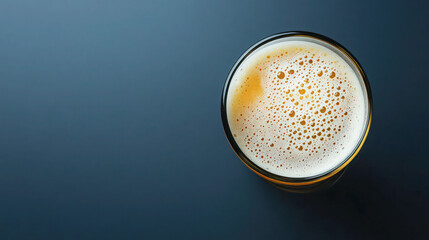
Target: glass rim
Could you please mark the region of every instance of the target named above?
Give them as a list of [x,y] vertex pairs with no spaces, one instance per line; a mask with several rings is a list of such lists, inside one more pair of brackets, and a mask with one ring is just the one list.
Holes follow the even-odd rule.
[[[281,184],[298,185],[305,185],[321,181],[329,178],[345,168],[350,163],[360,150],[364,143],[368,134],[372,117],[372,106],[373,104],[371,91],[368,79],[362,67],[357,60],[347,49],[337,42],[325,36],[311,32],[301,31],[289,31],[275,34],[267,37],[259,41],[246,50],[235,63],[229,73],[223,88],[221,103],[221,115],[224,131],[229,142],[232,148],[241,161],[254,172],[260,176],[272,182]],[[227,100],[229,87],[232,79],[235,73],[238,68],[248,56],[261,47],[273,41],[290,37],[306,37],[318,40],[324,42],[338,50],[351,61],[358,71],[364,84],[363,88],[366,90],[366,96],[367,104],[366,108],[367,114],[366,119],[366,125],[362,128],[362,132],[358,142],[353,150],[346,158],[334,167],[322,173],[307,177],[286,177],[272,173],[258,166],[244,154],[236,142],[231,132],[227,116]]]

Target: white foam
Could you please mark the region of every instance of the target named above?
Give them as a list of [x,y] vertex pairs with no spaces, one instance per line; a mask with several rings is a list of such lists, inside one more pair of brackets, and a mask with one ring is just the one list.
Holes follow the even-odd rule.
[[336,53],[321,45],[305,41],[285,41],[261,47],[250,55],[238,68],[230,83],[227,101],[227,115],[230,128],[236,142],[244,154],[258,166],[272,173],[287,177],[308,177],[323,173],[333,168],[346,159],[358,144],[365,124],[365,93],[353,69]]

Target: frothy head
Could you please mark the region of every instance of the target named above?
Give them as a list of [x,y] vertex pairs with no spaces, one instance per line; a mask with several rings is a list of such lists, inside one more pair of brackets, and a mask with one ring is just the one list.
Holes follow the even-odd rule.
[[240,64],[231,80],[227,93],[226,108],[228,123],[235,141],[247,158],[266,171],[285,177],[310,177],[327,172],[343,162],[355,149],[361,139],[367,116],[365,91],[359,78],[349,64],[335,52],[317,43],[305,41],[281,41],[258,48]]

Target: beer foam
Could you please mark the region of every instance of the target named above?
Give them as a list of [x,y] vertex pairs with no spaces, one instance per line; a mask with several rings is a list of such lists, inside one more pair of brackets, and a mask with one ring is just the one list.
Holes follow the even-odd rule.
[[242,152],[253,162],[258,166],[269,172],[286,177],[309,177],[324,173],[334,168],[345,160],[354,150],[359,143],[366,120],[365,90],[361,86],[359,78],[350,66],[338,54],[323,46],[315,43],[304,41],[284,41],[258,48],[240,64],[231,80],[227,97],[227,116],[232,135]]

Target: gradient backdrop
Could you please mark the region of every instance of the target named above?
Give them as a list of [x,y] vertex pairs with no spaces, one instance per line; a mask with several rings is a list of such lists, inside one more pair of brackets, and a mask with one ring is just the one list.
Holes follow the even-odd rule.
[[[421,239],[429,238],[428,79],[429,38],[427,14],[429,7],[424,1],[256,1],[114,1],[100,0],[36,1],[0,0],[0,239],[306,239],[376,239],[391,238]],[[353,53],[365,69],[372,87],[374,102],[373,124],[366,143],[339,183],[328,191],[316,194],[298,195],[279,191],[263,181],[244,166],[231,150],[224,135],[220,117],[220,97],[225,78],[235,61],[250,45],[271,34],[292,30],[306,30],[326,35],[341,43]]]

